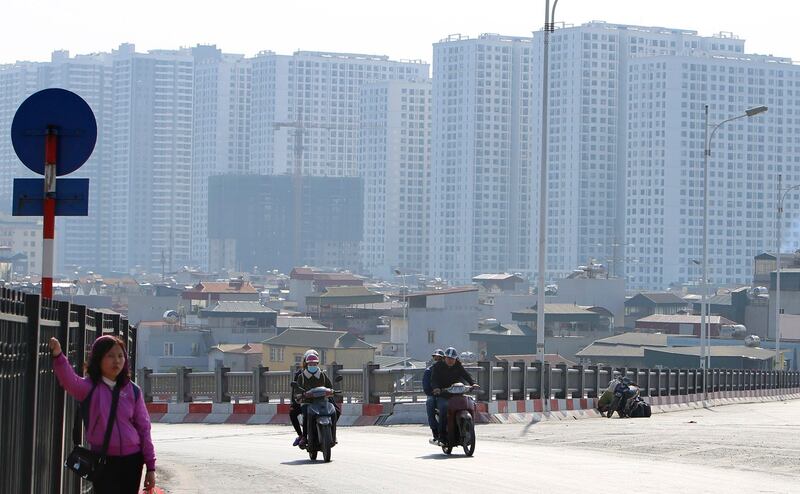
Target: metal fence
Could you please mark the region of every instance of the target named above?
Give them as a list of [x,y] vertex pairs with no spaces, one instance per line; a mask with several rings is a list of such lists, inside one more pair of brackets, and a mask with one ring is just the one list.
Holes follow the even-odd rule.
[[70,363],[81,373],[89,350],[96,334],[113,333],[128,342],[129,359],[134,363],[136,331],[116,314],[104,314],[68,302],[40,299],[39,295],[22,293],[0,287],[0,455],[3,465],[0,471],[0,493],[73,493],[88,492],[88,486],[82,484],[76,475],[64,473],[63,460],[72,448],[71,431],[77,405],[73,399],[68,399],[56,380],[52,367],[48,342],[51,337],[58,338]]
[[[704,373],[703,369],[648,369],[587,366],[545,365],[543,380],[540,364],[481,362],[466,369],[481,387],[479,398],[484,401],[553,398],[595,398],[601,396],[616,372],[628,377],[639,385],[642,396],[672,396],[709,392],[800,388],[800,372],[772,371],[740,369],[711,369]],[[233,401],[272,402],[285,402],[290,399],[292,371],[270,371],[264,367],[259,367],[251,372],[232,372],[226,368],[219,368],[212,372],[194,372],[186,368],[178,368],[175,373],[153,373],[147,369],[140,369],[139,381],[147,401],[188,402],[198,401],[227,402]],[[343,379],[337,386],[346,402],[406,402],[424,399],[421,381],[424,369],[381,368],[370,363],[361,369],[343,369],[340,365],[329,366],[328,371],[331,378],[341,375]]]

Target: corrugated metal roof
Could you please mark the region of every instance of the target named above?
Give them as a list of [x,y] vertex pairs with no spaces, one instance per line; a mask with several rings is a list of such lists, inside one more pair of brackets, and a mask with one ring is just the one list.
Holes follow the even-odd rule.
[[596,344],[617,345],[638,346],[668,347],[666,334],[641,333],[631,332],[626,333],[605,338],[595,341]]
[[262,343],[247,343],[245,344],[220,344],[213,347],[209,350],[218,350],[224,353],[247,354],[259,354],[263,353],[263,347]]
[[[775,350],[753,347],[730,345],[717,345],[710,347],[711,357],[736,357],[751,358],[765,360],[775,357]],[[693,347],[648,348],[649,351],[654,351],[673,354],[695,356],[700,357],[700,346]]]
[[190,292],[211,293],[258,293],[249,281],[240,282],[234,281],[230,282],[200,282],[191,289]]
[[200,312],[236,313],[275,313],[276,311],[263,305],[257,301],[220,301],[213,307],[209,309],[204,309]]
[[[545,314],[561,315],[565,314],[596,315],[598,314],[585,308],[585,307],[572,304],[561,304],[553,303],[551,304],[545,304]],[[529,314],[536,314],[537,312],[535,307],[532,309],[525,309],[517,311],[513,311],[514,313]]]
[[523,282],[522,278],[516,275],[507,273],[503,273],[501,274],[484,274],[478,275],[472,278],[473,281],[487,281],[491,280],[496,281],[502,281],[514,278],[518,279]]
[[[701,316],[699,315],[677,314],[673,315],[655,314],[637,320],[636,322],[676,324],[701,324]],[[721,316],[708,316],[708,323],[711,324],[736,324],[735,323]]]
[[278,335],[261,342],[266,345],[298,346],[302,347],[322,349],[333,349],[340,348],[344,349],[361,348],[374,348],[373,346],[345,332],[340,331],[324,330],[302,329],[291,328]]
[[409,294],[407,298],[422,297],[438,295],[443,295],[459,293],[472,292],[478,292],[478,287],[458,287],[450,288],[419,293]]
[[644,351],[646,347],[622,345],[607,345],[594,343],[574,354],[579,357],[644,357]]
[[638,297],[643,297],[655,304],[669,304],[682,305],[686,303],[684,300],[672,293],[668,292],[661,292],[657,293],[640,293],[634,296],[625,302],[626,306]]
[[315,329],[326,329],[325,326],[315,321],[311,317],[305,316],[278,316],[276,324],[278,328],[292,328]]

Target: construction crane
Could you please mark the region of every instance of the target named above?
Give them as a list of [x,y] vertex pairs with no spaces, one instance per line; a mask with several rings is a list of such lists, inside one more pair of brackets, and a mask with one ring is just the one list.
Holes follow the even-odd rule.
[[303,170],[302,170],[304,147],[304,139],[308,131],[315,128],[331,130],[337,127],[332,124],[313,123],[305,121],[303,117],[303,110],[298,110],[298,115],[296,121],[280,122],[273,122],[273,129],[276,131],[282,128],[289,128],[293,132],[294,142],[294,161],[292,175],[292,182],[294,218],[293,252],[296,257],[295,262],[298,265],[302,263],[305,257],[303,252],[302,223],[303,191]]

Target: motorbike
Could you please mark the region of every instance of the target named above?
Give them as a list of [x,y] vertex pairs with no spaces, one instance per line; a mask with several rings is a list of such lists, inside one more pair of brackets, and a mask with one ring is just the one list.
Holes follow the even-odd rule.
[[474,399],[466,394],[472,391],[473,386],[456,383],[443,390],[450,395],[448,399],[448,416],[444,418],[439,416],[438,420],[447,420],[447,442],[441,445],[443,453],[450,456],[454,446],[462,446],[466,457],[474,454],[476,440],[474,424],[475,404]]
[[614,390],[614,395],[606,413],[607,418],[611,418],[616,411],[621,418],[631,417],[630,413],[639,401],[643,401],[640,397],[640,391],[638,386],[623,380],[617,384]]
[[[318,452],[322,452],[324,462],[331,462],[331,449],[336,444],[334,432],[336,417],[336,408],[329,398],[342,393],[324,386],[320,386],[307,390],[303,389],[297,382],[290,383],[294,391],[299,394],[301,399],[311,400],[310,403],[302,404],[302,413],[308,415],[306,435],[307,439],[306,450],[311,460],[317,460]],[[342,376],[337,376],[334,382],[342,381]]]

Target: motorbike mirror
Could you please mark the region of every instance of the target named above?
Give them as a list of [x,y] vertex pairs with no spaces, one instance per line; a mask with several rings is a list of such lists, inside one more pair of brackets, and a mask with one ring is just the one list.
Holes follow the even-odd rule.
[[334,380],[334,382],[341,382],[343,380],[343,376],[341,375],[337,375]]

